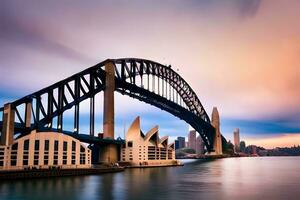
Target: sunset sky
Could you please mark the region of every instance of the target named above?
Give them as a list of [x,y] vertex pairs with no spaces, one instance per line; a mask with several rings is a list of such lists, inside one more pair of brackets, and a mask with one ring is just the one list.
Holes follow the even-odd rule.
[[[241,138],[248,144],[256,144],[269,148],[280,146],[300,145],[300,0],[188,0],[142,1],[133,0],[111,1],[53,0],[49,1],[29,0],[1,0],[0,5],[0,107],[7,102],[12,101],[45,87],[108,58],[135,57],[153,60],[173,67],[194,89],[209,115],[213,106],[217,106],[221,117],[221,130],[225,137],[232,140],[233,129],[237,127],[241,129]],[[124,123],[127,128],[138,114],[142,117],[142,126],[145,131],[158,123],[161,135],[186,136],[189,128],[186,123],[156,108],[116,93],[116,136],[123,136]],[[83,105],[82,131],[87,127]],[[97,116],[99,132],[101,129],[101,115]],[[100,112],[102,103],[97,106]],[[100,95],[97,102],[102,102]]]

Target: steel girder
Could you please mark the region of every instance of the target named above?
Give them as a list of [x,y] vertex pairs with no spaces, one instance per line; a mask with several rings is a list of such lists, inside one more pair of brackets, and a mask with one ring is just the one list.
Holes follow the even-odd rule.
[[[185,80],[169,66],[165,66],[156,62],[143,59],[126,58],[122,59],[109,59],[59,82],[18,100],[12,103],[16,116],[16,130],[22,134],[27,134],[31,129],[46,130],[53,130],[53,119],[57,116],[57,125],[55,130],[62,132],[67,132],[63,130],[63,113],[74,106],[74,134],[79,134],[79,107],[81,102],[90,98],[90,136],[94,136],[94,96],[105,89],[105,74],[104,67],[107,62],[112,62],[115,67],[115,71],[116,91],[153,105],[170,113],[184,120],[199,132],[208,150],[212,152],[215,131],[205,110],[196,94]],[[30,128],[25,126],[26,118],[21,116],[21,107],[30,103],[31,105],[31,111],[33,118]],[[0,112],[4,110],[0,107]]]
[[[132,84],[137,85],[136,79],[139,78],[142,80],[148,79],[144,76],[153,76],[157,77],[161,80],[166,82],[180,95],[187,107],[189,111],[190,111],[210,124],[210,120],[205,110],[196,94],[186,81],[177,73],[169,66],[165,66],[156,62],[144,59],[126,58],[123,59],[119,59],[111,60],[115,64],[116,68],[116,79],[128,82]],[[161,82],[157,82],[158,84]]]
[[[15,122],[18,132],[27,133],[34,129],[44,129],[46,128],[51,129],[56,126],[52,123],[54,118],[57,117],[57,125],[56,127],[59,132],[63,132],[63,114],[65,111],[74,107],[74,132],[76,135],[79,131],[79,106],[81,102],[87,99],[91,99],[91,105],[93,105],[94,97],[96,94],[104,90],[105,84],[105,73],[103,69],[103,63],[100,63],[95,66],[54,84],[39,91],[24,97],[16,101],[11,103],[16,114],[16,118]],[[26,127],[25,121],[26,115],[21,117],[21,112],[27,104],[31,104],[31,110],[32,118],[30,127]],[[91,113],[91,118],[94,118],[94,109]],[[95,133],[91,132],[92,136]]]

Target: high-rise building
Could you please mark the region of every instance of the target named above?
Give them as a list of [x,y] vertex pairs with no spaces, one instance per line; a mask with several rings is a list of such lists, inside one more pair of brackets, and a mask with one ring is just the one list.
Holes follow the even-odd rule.
[[240,152],[240,135],[239,130],[237,127],[234,131],[234,148],[235,152]]
[[187,142],[185,142],[185,147],[188,148],[189,148],[189,143]]
[[178,145],[179,149],[184,148],[185,148],[185,137],[177,137],[178,142],[179,144]]
[[196,138],[196,154],[200,155],[204,154],[204,142],[200,135]]
[[196,131],[194,130],[190,130],[189,134],[188,135],[188,146],[189,144],[188,148],[196,150]]
[[175,150],[180,149],[179,140],[176,140],[174,141],[175,145]]

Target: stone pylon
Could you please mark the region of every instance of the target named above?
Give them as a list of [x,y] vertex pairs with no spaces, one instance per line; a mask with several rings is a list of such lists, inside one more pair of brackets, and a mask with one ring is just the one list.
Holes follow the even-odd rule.
[[15,114],[14,109],[13,109],[11,104],[6,104],[4,105],[3,120],[3,125],[1,138],[0,143],[0,145],[6,145],[4,146],[10,145],[13,143],[14,125],[14,120]]
[[[114,101],[115,79],[115,68],[113,62],[109,62],[105,64],[106,80],[106,86],[104,92],[104,100],[103,107],[104,105],[103,128],[103,137],[106,139],[114,139],[114,114],[115,116],[114,109]],[[99,157],[99,162],[104,163],[114,163],[118,161],[118,156],[119,154],[118,149],[116,144],[106,144],[108,145],[104,145],[100,148]]]
[[220,120],[219,113],[216,107],[214,107],[212,113],[212,119],[211,123],[214,128],[215,128],[216,132],[215,131],[214,147],[215,153],[216,155],[220,155],[223,154],[222,151],[222,138],[220,130]]

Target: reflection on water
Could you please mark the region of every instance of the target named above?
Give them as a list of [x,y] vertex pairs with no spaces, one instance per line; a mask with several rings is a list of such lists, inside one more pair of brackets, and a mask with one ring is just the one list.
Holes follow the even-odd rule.
[[0,199],[36,199],[41,200],[52,199],[56,200],[65,199],[95,199],[99,200],[104,199],[152,199],[241,199],[246,200],[251,199],[291,199],[300,199],[300,193],[298,184],[300,183],[300,157],[265,157],[263,158],[231,158],[205,162],[197,160],[187,160],[184,167],[155,168],[141,169],[129,169],[121,173],[92,176],[65,177],[59,178],[39,179],[12,181],[0,181]]

